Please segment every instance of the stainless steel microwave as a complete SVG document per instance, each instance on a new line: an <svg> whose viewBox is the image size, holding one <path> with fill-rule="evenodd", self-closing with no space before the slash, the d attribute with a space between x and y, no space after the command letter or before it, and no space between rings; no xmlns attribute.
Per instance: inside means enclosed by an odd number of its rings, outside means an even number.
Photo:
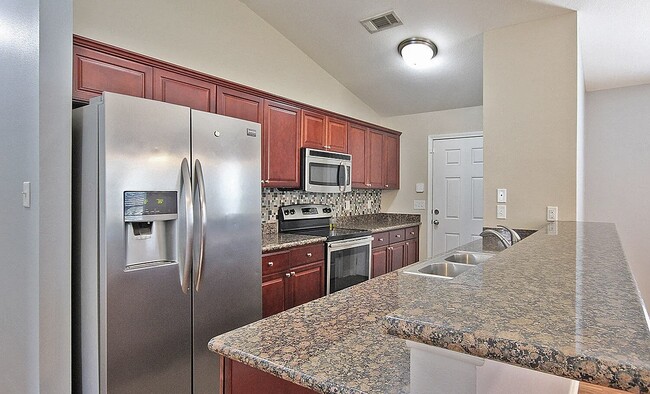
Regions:
<svg viewBox="0 0 650 394"><path fill-rule="evenodd" d="M334 193L351 191L351 155L342 153L331 152L307 148L301 149L301 185L303 190L313 192Z"/></svg>

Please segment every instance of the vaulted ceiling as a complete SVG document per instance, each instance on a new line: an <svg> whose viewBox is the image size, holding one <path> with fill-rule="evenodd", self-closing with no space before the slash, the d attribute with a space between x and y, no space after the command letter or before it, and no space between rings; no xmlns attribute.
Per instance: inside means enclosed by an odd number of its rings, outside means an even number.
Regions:
<svg viewBox="0 0 650 394"><path fill-rule="evenodd" d="M482 81L483 33L493 29L561 14L574 10L578 10L580 43L587 91L633 85L650 82L650 0L550 0L534 1L512 0L326 0L240 0L280 32L380 115L391 116L482 105ZM419 36L433 39L440 52L426 68L417 69L407 66L397 54L397 46L404 38ZM393 9L404 23L400 26L370 35L358 21Z"/></svg>

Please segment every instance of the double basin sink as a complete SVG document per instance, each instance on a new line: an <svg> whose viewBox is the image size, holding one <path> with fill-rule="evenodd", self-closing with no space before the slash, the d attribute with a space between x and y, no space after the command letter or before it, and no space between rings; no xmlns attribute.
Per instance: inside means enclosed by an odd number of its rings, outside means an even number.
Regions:
<svg viewBox="0 0 650 394"><path fill-rule="evenodd" d="M460 251L456 251L450 254L434 260L429 260L412 265L403 271L404 273L411 274L437 277L447 279L453 278L474 267L478 264L483 263L495 255L490 253Z"/></svg>

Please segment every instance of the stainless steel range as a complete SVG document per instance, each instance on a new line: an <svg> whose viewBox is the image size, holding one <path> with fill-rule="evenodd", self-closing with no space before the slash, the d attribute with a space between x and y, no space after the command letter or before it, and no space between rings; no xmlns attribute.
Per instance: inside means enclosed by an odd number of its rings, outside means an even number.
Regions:
<svg viewBox="0 0 650 394"><path fill-rule="evenodd" d="M332 213L332 208L326 205L318 205L314 204L306 205L301 204L279 207L279 228L280 232L319 236L323 236L327 238L325 243L327 271L326 276L326 289L328 294L341 290L369 279L371 274L371 254L372 240L371 231L365 230L333 227L331 223Z"/></svg>

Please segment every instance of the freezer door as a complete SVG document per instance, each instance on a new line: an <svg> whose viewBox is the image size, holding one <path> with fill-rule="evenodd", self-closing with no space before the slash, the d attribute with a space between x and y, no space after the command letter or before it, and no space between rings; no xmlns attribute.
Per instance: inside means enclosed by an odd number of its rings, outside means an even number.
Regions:
<svg viewBox="0 0 650 394"><path fill-rule="evenodd" d="M261 145L260 125L228 117L192 110L192 152L194 163L195 201L195 238L193 284L193 339L194 393L217 393L219 389L219 357L207 349L209 340L215 336L257 320L261 318L261 189L259 180Z"/></svg>
<svg viewBox="0 0 650 394"><path fill-rule="evenodd" d="M184 294L181 287L181 270L178 263L184 250L177 245L178 238L184 238L186 218L184 192L192 186L181 187L181 164L184 158L190 159L190 108L114 94L106 93L99 114L99 148L100 284L100 392L121 393L191 393L191 293ZM139 197L145 206L150 198L163 207L167 215L151 216L152 222L137 222L137 217L129 219L124 207L135 204L126 200ZM160 193L129 195L124 192L152 192ZM176 195L178 207L167 205ZM178 218L172 219L176 207ZM150 211L155 213L158 208L153 207Z"/></svg>

